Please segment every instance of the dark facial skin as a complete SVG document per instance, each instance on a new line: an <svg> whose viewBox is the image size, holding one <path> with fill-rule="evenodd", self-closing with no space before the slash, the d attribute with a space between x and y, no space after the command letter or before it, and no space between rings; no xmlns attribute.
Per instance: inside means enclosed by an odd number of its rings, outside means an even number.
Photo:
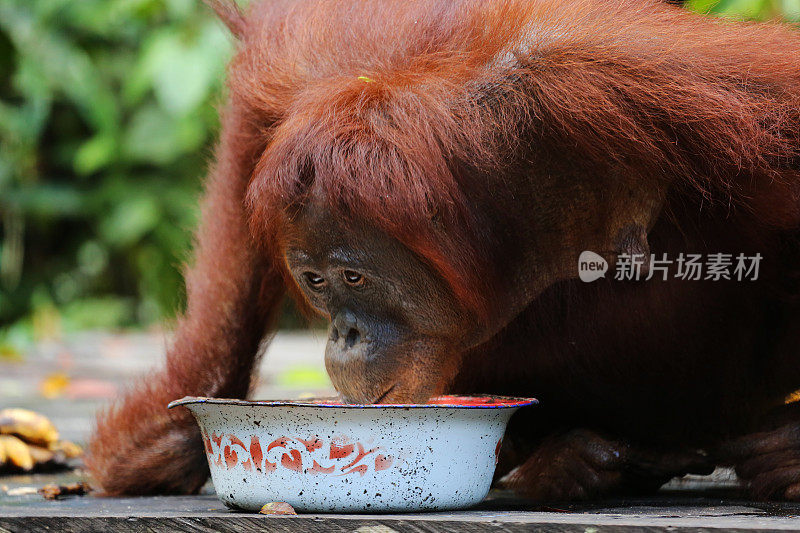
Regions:
<svg viewBox="0 0 800 533"><path fill-rule="evenodd" d="M401 244L370 228L350 225L346 228L325 209L308 207L292 221L290 233L294 236L286 247L285 258L294 279L313 307L331 320L325 358L326 368L335 387L346 401L356 403L383 403L421 401L443 392L456 373L465 344L476 330L474 322L465 314L445 283L432 270Z"/></svg>

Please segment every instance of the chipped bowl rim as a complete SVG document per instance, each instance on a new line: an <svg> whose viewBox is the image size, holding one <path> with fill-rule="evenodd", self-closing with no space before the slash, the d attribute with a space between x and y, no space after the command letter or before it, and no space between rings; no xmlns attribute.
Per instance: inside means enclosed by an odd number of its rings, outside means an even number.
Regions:
<svg viewBox="0 0 800 533"><path fill-rule="evenodd" d="M168 404L167 408L171 409L175 407L198 404L233 405L251 407L305 407L351 409L502 409L517 408L539 404L538 400L534 398L515 397L492 395L446 395L436 397L431 400L443 403L377 404L346 404L340 403L331 398L300 400L249 400L188 396L173 401Z"/></svg>

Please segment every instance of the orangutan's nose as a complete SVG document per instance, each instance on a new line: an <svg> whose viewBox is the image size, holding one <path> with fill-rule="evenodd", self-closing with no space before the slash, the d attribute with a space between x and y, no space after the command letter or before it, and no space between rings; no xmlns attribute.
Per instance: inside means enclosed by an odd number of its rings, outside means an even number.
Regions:
<svg viewBox="0 0 800 533"><path fill-rule="evenodd" d="M336 343L341 341L344 345L344 349L351 349L362 340L362 335L357 322L354 316L349 312L345 311L337 314L332 322L331 327L330 338L331 342Z"/></svg>
<svg viewBox="0 0 800 533"><path fill-rule="evenodd" d="M371 403L377 395L371 390L373 386L369 378L379 366L372 357L372 346L366 340L365 335L368 331L367 326L348 311L339 311L331 321L329 337L325 353L325 365L334 386L345 401L353 403Z"/></svg>
<svg viewBox="0 0 800 533"><path fill-rule="evenodd" d="M353 312L347 309L340 309L332 318L325 354L325 366L332 383L344 401L351 403L371 403L383 398L388 390L393 387L399 375L401 360L398 356L398 347L403 346L401 329L391 321L377 319L365 313Z"/></svg>

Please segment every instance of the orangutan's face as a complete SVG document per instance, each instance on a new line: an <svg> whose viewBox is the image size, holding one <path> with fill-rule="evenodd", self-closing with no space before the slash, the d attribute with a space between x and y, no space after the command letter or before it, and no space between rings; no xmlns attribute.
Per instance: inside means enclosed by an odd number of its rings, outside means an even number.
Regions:
<svg viewBox="0 0 800 533"><path fill-rule="evenodd" d="M362 227L345 229L335 218L323 210L308 208L291 223L289 234L293 236L286 246L285 259L295 281L314 308L331 319L325 358L327 370L335 387L346 401L356 403L374 403L421 402L443 391L456 372L465 343L474 333L475 326L454 297L446 283L430 268L400 243L375 230Z"/></svg>

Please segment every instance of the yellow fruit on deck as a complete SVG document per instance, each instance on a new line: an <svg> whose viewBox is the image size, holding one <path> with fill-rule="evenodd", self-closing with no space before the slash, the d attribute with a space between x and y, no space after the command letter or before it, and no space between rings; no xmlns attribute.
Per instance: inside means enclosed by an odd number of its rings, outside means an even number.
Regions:
<svg viewBox="0 0 800 533"><path fill-rule="evenodd" d="M69 441L57 441L59 442L52 443L49 447L50 450L54 452L63 454L64 457L70 459L79 457L83 455L83 451L81 447L74 443Z"/></svg>
<svg viewBox="0 0 800 533"><path fill-rule="evenodd" d="M46 448L40 447L39 446L29 445L28 448L30 453L33 460L36 465L47 463L55 459L56 454L52 451Z"/></svg>
<svg viewBox="0 0 800 533"><path fill-rule="evenodd" d="M28 446L23 441L16 437L9 435L0 435L0 448L3 448L8 462L24 470L31 470L34 465L34 460Z"/></svg>
<svg viewBox="0 0 800 533"><path fill-rule="evenodd" d="M37 413L24 409L10 408L0 411L0 434L11 435L16 435L28 442L46 447L58 440L58 432L49 419Z"/></svg>

